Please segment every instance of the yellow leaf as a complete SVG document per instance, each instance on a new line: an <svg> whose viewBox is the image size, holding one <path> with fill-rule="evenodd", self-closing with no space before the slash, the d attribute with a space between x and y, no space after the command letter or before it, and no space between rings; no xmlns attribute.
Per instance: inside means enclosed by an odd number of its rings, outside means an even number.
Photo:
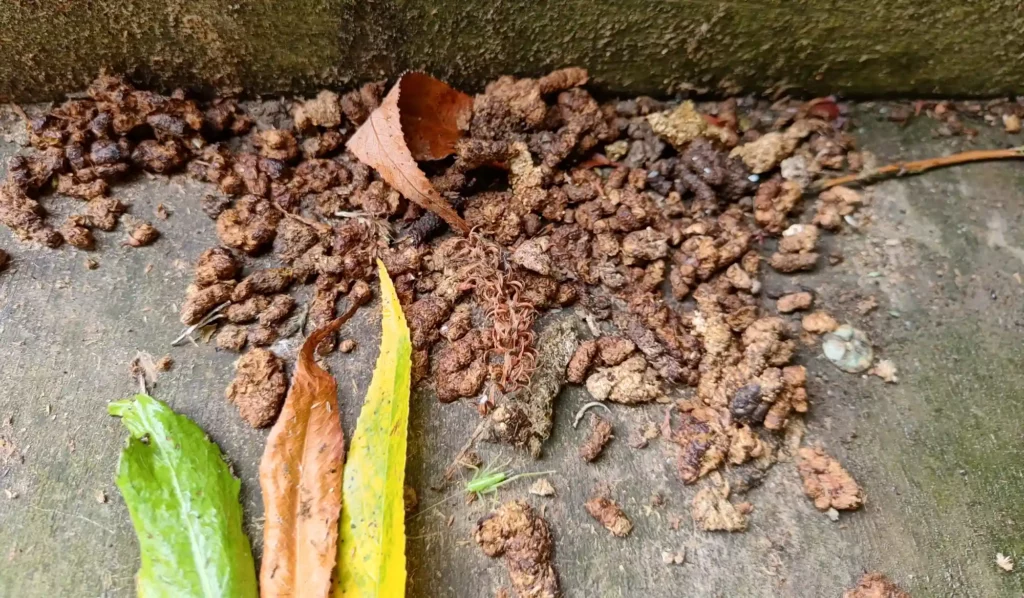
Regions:
<svg viewBox="0 0 1024 598"><path fill-rule="evenodd" d="M406 575L404 511L403 497L411 367L411 347L409 331L392 283L383 264L378 260L382 309L382 335L379 356L351 444L344 472L338 567L333 595L337 598L402 598L405 591Z"/></svg>

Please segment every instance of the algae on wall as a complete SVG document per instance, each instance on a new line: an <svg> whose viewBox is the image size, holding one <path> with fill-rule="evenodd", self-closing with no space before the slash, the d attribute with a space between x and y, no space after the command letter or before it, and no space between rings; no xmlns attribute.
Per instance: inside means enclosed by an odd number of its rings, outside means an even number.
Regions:
<svg viewBox="0 0 1024 598"><path fill-rule="evenodd" d="M955 1L871 0L861 3L835 3L829 0L623 1L613 3L470 0L200 0L73 2L51 0L47 2L14 1L0 4L0 42L5 59L0 65L0 99L45 100L83 88L101 67L128 74L158 87L239 87L253 93L308 92L322 86L343 87L357 81L394 76L409 68L423 68L470 89L502 73L530 75L573 63L590 69L597 84L613 91L660 94L690 89L713 92L800 90L815 94L837 92L865 96L902 94L989 95L1012 93L1024 80L1015 60L1024 52L1024 16L1010 0Z"/></svg>

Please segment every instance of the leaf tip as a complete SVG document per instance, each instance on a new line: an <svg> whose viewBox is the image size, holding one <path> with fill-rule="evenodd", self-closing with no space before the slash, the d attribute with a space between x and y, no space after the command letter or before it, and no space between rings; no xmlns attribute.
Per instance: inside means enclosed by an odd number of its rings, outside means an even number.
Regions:
<svg viewBox="0 0 1024 598"><path fill-rule="evenodd" d="M131 409L135 402L134 398L130 399L123 399L111 402L107 406L108 414L115 417L122 417Z"/></svg>

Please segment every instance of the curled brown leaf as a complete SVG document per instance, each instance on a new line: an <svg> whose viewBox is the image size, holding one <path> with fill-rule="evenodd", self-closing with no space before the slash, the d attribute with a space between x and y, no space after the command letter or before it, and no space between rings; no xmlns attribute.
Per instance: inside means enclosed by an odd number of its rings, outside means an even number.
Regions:
<svg viewBox="0 0 1024 598"><path fill-rule="evenodd" d="M344 455L344 438L337 407L337 385L335 379L315 363L314 350L326 336L336 331L354 312L358 306L354 305L345 314L311 334L301 348L291 386L279 418L271 430L260 465L259 476L265 506L264 553L260 574L261 597L294 596L327 597L330 591L332 570L335 566L341 501L342 471Z"/></svg>
<svg viewBox="0 0 1024 598"><path fill-rule="evenodd" d="M471 97L424 73L410 72L403 76L396 87L401 87L398 103L401 125L405 141L414 160L436 160L444 158L455 152L456 143L468 127L472 113L473 101Z"/></svg>
<svg viewBox="0 0 1024 598"><path fill-rule="evenodd" d="M406 73L392 88L379 106L347 142L348 149L362 162L375 169L386 182L411 201L443 218L451 227L463 233L469 233L469 226L431 184L416 162L416 158L427 159L439 159L451 153L465 123L468 119L472 106L472 99L423 73Z"/></svg>

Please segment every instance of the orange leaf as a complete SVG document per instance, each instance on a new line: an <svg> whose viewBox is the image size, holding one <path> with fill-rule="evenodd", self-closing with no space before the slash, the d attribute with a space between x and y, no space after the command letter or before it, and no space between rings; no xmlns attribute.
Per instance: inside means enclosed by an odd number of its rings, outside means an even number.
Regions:
<svg viewBox="0 0 1024 598"><path fill-rule="evenodd" d="M401 125L408 148L415 160L436 160L444 158L455 152L455 145L469 125L473 107L473 98L426 74L411 72L404 75L396 86L401 88L398 103Z"/></svg>
<svg viewBox="0 0 1024 598"><path fill-rule="evenodd" d="M262 598L284 596L293 597L326 598L330 593L332 571L335 566L340 512L344 439L337 406L337 384L332 375L319 367L314 360L314 350L325 337L338 329L354 312L355 305L348 312L310 335L301 348L291 386L281 413L270 433L260 465L259 476L265 506L264 553L260 574L260 594Z"/></svg>
<svg viewBox="0 0 1024 598"><path fill-rule="evenodd" d="M417 156L436 159L450 154L454 149L454 145L461 134L458 123L468 118L472 103L471 98L424 74L409 73L402 76L380 105L348 141L346 146L360 161L375 169L386 182L411 201L443 218L453 228L464 233L469 233L469 226L432 186L415 161L413 151ZM402 107L409 111L408 115L403 114Z"/></svg>
<svg viewBox="0 0 1024 598"><path fill-rule="evenodd" d="M804 107L808 116L821 118L827 121L831 121L837 119L841 113L838 105L833 97L822 97L815 98L807 102Z"/></svg>
<svg viewBox="0 0 1024 598"><path fill-rule="evenodd" d="M579 164L579 168L586 170L599 167L612 166L616 165L616 163L611 161L604 155L599 153L595 153L588 159Z"/></svg>

